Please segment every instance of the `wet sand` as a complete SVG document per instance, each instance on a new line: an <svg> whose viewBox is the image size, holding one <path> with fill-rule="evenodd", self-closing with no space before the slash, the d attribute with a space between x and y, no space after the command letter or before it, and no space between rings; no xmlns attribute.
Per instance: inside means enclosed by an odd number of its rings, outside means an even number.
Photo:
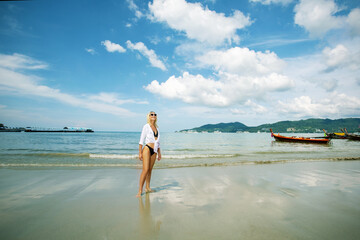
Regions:
<svg viewBox="0 0 360 240"><path fill-rule="evenodd" d="M155 169L153 173L152 187L156 192L143 195L140 199L135 198L140 170L127 168L74 168L38 169L0 168L0 239L360 239L360 161L345 161L343 162L319 162L279 164L245 165L226 167L199 167L189 168Z"/></svg>

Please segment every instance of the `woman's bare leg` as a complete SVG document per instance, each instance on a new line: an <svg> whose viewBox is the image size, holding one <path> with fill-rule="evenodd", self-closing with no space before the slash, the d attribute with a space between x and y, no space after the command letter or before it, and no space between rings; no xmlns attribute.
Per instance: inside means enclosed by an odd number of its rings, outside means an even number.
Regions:
<svg viewBox="0 0 360 240"><path fill-rule="evenodd" d="M151 155L150 161L149 168L146 178L146 192L152 192L152 189L150 187L150 183L152 171L154 165L156 160L157 155L155 152L155 155L154 153L152 157Z"/></svg>
<svg viewBox="0 0 360 240"><path fill-rule="evenodd" d="M140 176L139 189L138 193L136 196L136 197L140 197L142 193L143 189L143 187L144 183L149 171L150 167L150 160L151 162L150 156L150 152L147 146L143 150L143 167L142 172Z"/></svg>

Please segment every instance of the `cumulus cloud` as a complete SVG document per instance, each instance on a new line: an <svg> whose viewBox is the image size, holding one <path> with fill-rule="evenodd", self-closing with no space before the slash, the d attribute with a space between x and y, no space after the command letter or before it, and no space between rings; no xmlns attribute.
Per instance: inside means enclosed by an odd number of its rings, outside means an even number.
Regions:
<svg viewBox="0 0 360 240"><path fill-rule="evenodd" d="M338 44L336 47L332 48L328 47L324 48L323 52L322 53L325 60L326 65L328 66L328 70L332 70L338 68L346 68L352 70L359 70L360 68L360 51L359 47L357 48L353 48L350 50L345 46L342 44Z"/></svg>
<svg viewBox="0 0 360 240"><path fill-rule="evenodd" d="M339 28L343 26L346 19L344 16L336 16L340 9L333 0L319 0L315 1L311 0L301 0L299 4L295 8L295 23L305 28L309 32L311 36L320 37L326 34L330 30Z"/></svg>
<svg viewBox="0 0 360 240"><path fill-rule="evenodd" d="M286 5L294 1L292 0L250 0L250 2L259 3L264 4L262 5L278 4Z"/></svg>
<svg viewBox="0 0 360 240"><path fill-rule="evenodd" d="M155 94L159 94L163 97L170 99L179 99L187 103L198 103L206 105L215 106L225 106L229 105L229 101L227 97L222 94L223 83L212 79L207 79L200 75L192 75L186 72L181 76L177 78L175 76L171 76L166 82L159 84L159 82L155 80L150 83L145 89Z"/></svg>
<svg viewBox="0 0 360 240"><path fill-rule="evenodd" d="M211 78L206 78L199 74L197 75L192 75L186 72L183 75L178 77L172 76L166 81L161 83L155 80L145 87L145 89L153 93L169 99L178 99L191 104L198 104L216 107L227 107L239 103L244 103L250 98L262 98L266 92L277 91L283 91L293 87L293 81L284 76L274 73L272 73L266 76L256 77L245 76L245 77L234 74L219 72L217 81Z"/></svg>
<svg viewBox="0 0 360 240"><path fill-rule="evenodd" d="M186 103L203 105L211 107L227 107L239 104L250 106L260 112L265 110L263 108L253 105L251 99L263 99L267 92L287 91L294 86L294 81L281 73L281 72L286 63L275 55L277 54L268 51L264 53L252 51L247 48L236 47L226 50L213 50L196 57L197 65L205 68L212 67L216 72L213 78L207 78L202 75L193 75L187 72L178 77L172 76L166 81L161 83L155 80L144 88L153 93L169 99L178 99Z"/></svg>
<svg viewBox="0 0 360 240"><path fill-rule="evenodd" d="M231 73L235 73L241 75L260 75L269 74L275 72L280 72L283 68L285 66L285 62L279 58L275 53L267 51L265 53L261 52L256 52L247 48L234 47L229 49L225 51L210 51L205 54L201 56L197 57L197 59L201 65L209 66L213 66L215 70L220 71L225 71Z"/></svg>
<svg viewBox="0 0 360 240"><path fill-rule="evenodd" d="M202 6L200 3L189 3L184 0L154 0L153 3L149 3L149 8L152 15L152 20L165 23L170 27L181 32L184 32L188 38L213 45L217 45L221 44L225 41L232 42L238 42L239 38L236 32L238 29L242 29L251 24L250 18L236 9L231 16L227 17L222 13L218 13Z"/></svg>
<svg viewBox="0 0 360 240"><path fill-rule="evenodd" d="M154 67L160 68L160 69L164 71L167 70L167 69L165 65L158 57L154 51L154 50L149 49L143 44L145 43L139 42L134 44L130 41L129 40L125 43L127 43L127 47L132 50L136 50L140 52L140 53L150 61L150 64Z"/></svg>
<svg viewBox="0 0 360 240"><path fill-rule="evenodd" d="M120 116L129 115L135 115L126 109L117 106L120 102L114 104L103 100L90 97L82 97L64 93L57 89L44 85L40 83L41 79L35 75L27 74L20 70L27 70L42 69L48 65L24 55L17 54L9 55L0 54L0 91L3 93L12 93L10 94L33 96L53 99L62 103L77 107L88 109L96 112L107 113ZM15 59L19 62L6 61L10 59L11 60Z"/></svg>
<svg viewBox="0 0 360 240"><path fill-rule="evenodd" d="M126 52L126 49L121 46L121 45L114 43L110 42L112 41L106 40L104 41L102 41L101 44L105 46L106 50L109 52L117 52L121 53Z"/></svg>
<svg viewBox="0 0 360 240"><path fill-rule="evenodd" d="M346 63L348 58L350 54L349 51L344 45L340 44L334 48L332 49L328 47L325 48L322 53L326 60L326 64L330 67L332 68L335 67L340 66Z"/></svg>
<svg viewBox="0 0 360 240"><path fill-rule="evenodd" d="M356 97L351 97L344 94L332 93L328 98L324 98L320 100L314 100L308 96L304 96L298 97L286 102L282 101L278 101L278 108L281 113L291 114L300 117L336 117L353 116L355 112L355 114L359 114L360 110L360 99Z"/></svg>
<svg viewBox="0 0 360 240"><path fill-rule="evenodd" d="M350 28L353 34L356 35L360 35L360 8L355 8L357 9L353 9L348 16L347 21L347 22L350 26Z"/></svg>

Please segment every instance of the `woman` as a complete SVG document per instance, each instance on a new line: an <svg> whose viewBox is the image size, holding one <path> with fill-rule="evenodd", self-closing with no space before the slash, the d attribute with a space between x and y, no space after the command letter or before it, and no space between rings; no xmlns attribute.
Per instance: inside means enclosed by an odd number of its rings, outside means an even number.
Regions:
<svg viewBox="0 0 360 240"><path fill-rule="evenodd" d="M160 136L159 132L157 128L157 114L152 111L147 114L147 124L144 125L141 135L139 143L139 158L143 163L143 168L140 177L139 189L138 193L135 197L140 197L142 194L144 182L146 181L146 192L152 192L152 189L150 187L150 183L152 170L157 156L158 156L158 161L162 160L161 159L160 144ZM142 147L145 140L145 148Z"/></svg>

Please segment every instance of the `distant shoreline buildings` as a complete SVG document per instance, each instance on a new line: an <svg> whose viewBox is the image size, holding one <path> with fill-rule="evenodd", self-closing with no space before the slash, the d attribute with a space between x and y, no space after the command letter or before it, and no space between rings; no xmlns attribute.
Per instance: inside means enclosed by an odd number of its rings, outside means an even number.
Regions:
<svg viewBox="0 0 360 240"><path fill-rule="evenodd" d="M25 127L27 128L21 127L8 127L3 125L5 124L0 123L0 132L67 132L71 133L88 132L94 132L94 130L90 128L73 127L55 128L50 128L30 127Z"/></svg>

